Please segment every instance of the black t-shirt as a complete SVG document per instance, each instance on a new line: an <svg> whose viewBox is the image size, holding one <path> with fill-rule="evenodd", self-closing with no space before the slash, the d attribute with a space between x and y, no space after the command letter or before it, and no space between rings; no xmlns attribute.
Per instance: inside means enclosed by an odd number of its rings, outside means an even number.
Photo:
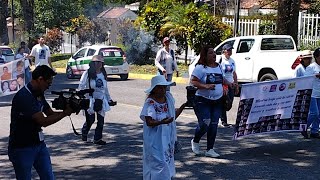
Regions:
<svg viewBox="0 0 320 180"><path fill-rule="evenodd" d="M46 111L49 107L49 105L43 96L40 101L40 99L31 94L33 91L30 83L26 86L17 92L12 101L11 116L10 130L9 141L9 147L18 148L26 147L38 144L40 143L39 132L42 131L41 126L32 119L32 115L38 112L42 112ZM28 88L30 91L29 93Z"/></svg>

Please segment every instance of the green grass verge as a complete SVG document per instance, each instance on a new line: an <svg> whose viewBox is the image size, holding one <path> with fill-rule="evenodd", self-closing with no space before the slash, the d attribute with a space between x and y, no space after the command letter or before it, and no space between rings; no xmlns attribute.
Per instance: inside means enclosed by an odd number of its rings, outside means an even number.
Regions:
<svg viewBox="0 0 320 180"><path fill-rule="evenodd" d="M157 72L157 68L153 65L130 65L130 73L141 74L156 74ZM65 68L67 63L68 59L64 59L66 60L61 60L53 62L52 63L53 67L56 68ZM187 66L183 64L178 64L179 70L179 76L181 76L188 72L188 66Z"/></svg>

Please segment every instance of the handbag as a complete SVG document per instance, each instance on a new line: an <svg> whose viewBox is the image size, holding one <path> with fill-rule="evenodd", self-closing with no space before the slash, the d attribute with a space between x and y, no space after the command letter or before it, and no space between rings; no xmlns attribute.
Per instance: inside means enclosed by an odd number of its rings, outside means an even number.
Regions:
<svg viewBox="0 0 320 180"><path fill-rule="evenodd" d="M227 94L222 96L223 110L228 111L232 108L232 102L229 96Z"/></svg>
<svg viewBox="0 0 320 180"><path fill-rule="evenodd" d="M96 112L98 112L102 110L103 100L101 99L95 99L94 104L93 110Z"/></svg>

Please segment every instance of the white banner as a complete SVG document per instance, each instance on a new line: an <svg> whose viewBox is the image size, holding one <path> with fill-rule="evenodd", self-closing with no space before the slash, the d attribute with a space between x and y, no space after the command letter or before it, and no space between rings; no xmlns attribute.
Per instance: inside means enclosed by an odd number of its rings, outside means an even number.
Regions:
<svg viewBox="0 0 320 180"><path fill-rule="evenodd" d="M24 86L25 82L25 68L24 59L17 59L19 60L12 61L8 63L0 65L0 80L1 84L0 91L0 96L4 96L16 93L16 92Z"/></svg>
<svg viewBox="0 0 320 180"><path fill-rule="evenodd" d="M312 83L315 77L310 76L308 77L304 77L285 80L270 81L246 84L242 86L240 99L237 116L234 138L235 139L242 136L250 135L260 133L280 131L300 131L306 128L307 118L310 104L312 89Z"/></svg>

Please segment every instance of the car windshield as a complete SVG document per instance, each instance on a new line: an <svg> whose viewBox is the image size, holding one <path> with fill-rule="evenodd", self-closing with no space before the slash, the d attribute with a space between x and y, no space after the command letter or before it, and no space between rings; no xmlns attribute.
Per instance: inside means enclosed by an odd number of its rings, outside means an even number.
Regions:
<svg viewBox="0 0 320 180"><path fill-rule="evenodd" d="M104 48L106 49L102 49L100 50L100 54L104 57L123 57L123 53L121 49L116 49Z"/></svg>
<svg viewBox="0 0 320 180"><path fill-rule="evenodd" d="M2 52L2 55L13 55L13 53L12 49L8 48L1 48Z"/></svg>

